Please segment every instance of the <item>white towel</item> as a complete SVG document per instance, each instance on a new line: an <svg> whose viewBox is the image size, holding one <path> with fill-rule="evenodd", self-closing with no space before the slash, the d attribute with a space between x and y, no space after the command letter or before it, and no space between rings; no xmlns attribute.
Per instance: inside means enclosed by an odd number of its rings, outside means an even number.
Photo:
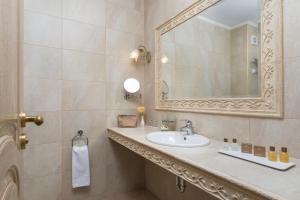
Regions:
<svg viewBox="0 0 300 200"><path fill-rule="evenodd" d="M73 146L72 153L72 184L73 188L83 187L91 185L90 184L90 176L89 157L88 149L87 145L83 146Z"/></svg>

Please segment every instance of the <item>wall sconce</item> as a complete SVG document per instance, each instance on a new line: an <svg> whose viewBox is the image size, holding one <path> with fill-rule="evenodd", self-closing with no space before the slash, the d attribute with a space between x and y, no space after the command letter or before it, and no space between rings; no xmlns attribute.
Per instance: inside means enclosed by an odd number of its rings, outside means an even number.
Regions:
<svg viewBox="0 0 300 200"><path fill-rule="evenodd" d="M127 100L131 98L136 97L141 98L141 94L139 92L140 88L140 84L139 81L133 78L130 78L125 80L123 86L124 84L124 90L125 92L124 99Z"/></svg>
<svg viewBox="0 0 300 200"><path fill-rule="evenodd" d="M138 48L134 50L130 53L130 57L135 60L136 63L140 57L141 58L148 63L152 62L151 61L151 53L148 51L147 50L145 46L139 46Z"/></svg>

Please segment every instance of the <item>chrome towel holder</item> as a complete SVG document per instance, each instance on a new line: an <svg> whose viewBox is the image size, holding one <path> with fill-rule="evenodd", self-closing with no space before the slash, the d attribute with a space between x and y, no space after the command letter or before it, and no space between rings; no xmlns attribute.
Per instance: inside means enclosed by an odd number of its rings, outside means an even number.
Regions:
<svg viewBox="0 0 300 200"><path fill-rule="evenodd" d="M77 136L76 134L72 139L72 148L75 144L75 146L83 146L87 145L88 147L88 137L84 135L82 130L80 130L77 132Z"/></svg>

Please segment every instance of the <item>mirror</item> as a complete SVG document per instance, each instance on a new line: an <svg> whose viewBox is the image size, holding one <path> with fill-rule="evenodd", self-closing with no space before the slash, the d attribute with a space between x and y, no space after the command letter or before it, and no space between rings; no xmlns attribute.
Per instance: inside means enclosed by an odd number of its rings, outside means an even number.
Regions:
<svg viewBox="0 0 300 200"><path fill-rule="evenodd" d="M223 0L203 12L196 15L184 23L165 33L161 37L161 49L160 53L161 63L161 81L170 89L167 95L163 87L162 98L175 99L193 99L223 97L260 97L260 49L259 45L260 37L260 0Z"/></svg>
<svg viewBox="0 0 300 200"><path fill-rule="evenodd" d="M140 84L139 81L133 78L129 78L130 79L126 79L124 82L124 87L125 91L132 94L138 92L140 88Z"/></svg>
<svg viewBox="0 0 300 200"><path fill-rule="evenodd" d="M282 6L279 0L264 1L260 0L203 0L196 3L156 29L156 73L156 106L159 109L229 114L271 116L281 117L282 79L282 69L281 24ZM275 70L270 73L270 66L275 67L273 62L278 62ZM248 104L253 103L252 107Z"/></svg>

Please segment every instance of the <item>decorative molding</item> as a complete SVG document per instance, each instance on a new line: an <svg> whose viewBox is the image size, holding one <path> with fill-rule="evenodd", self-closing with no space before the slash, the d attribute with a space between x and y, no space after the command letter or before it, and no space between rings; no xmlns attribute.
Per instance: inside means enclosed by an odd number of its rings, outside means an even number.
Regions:
<svg viewBox="0 0 300 200"><path fill-rule="evenodd" d="M159 62L160 48L160 36L165 33L188 20L208 8L219 2L221 0L200 0L188 8L158 27L155 32L155 38L156 42L155 50L157 58L155 60L155 104L157 110L163 110L178 111L223 114L250 116L282 118L283 114L283 45L282 32L283 24L282 15L283 11L282 0L262 0L262 12L261 16L262 20L261 47L261 97L257 98L209 98L201 99L171 100L161 100L160 89L161 85L160 78Z"/></svg>
<svg viewBox="0 0 300 200"><path fill-rule="evenodd" d="M219 176L198 168L197 168L166 154L160 152L154 149L132 140L117 133L110 130L108 132L108 137L118 143L148 160L167 170L175 175L180 177L187 181L193 185L199 188L220 200L279 200L282 198L273 197L273 195L265 194L267 193L258 190L246 188L246 187L231 180L227 180Z"/></svg>

